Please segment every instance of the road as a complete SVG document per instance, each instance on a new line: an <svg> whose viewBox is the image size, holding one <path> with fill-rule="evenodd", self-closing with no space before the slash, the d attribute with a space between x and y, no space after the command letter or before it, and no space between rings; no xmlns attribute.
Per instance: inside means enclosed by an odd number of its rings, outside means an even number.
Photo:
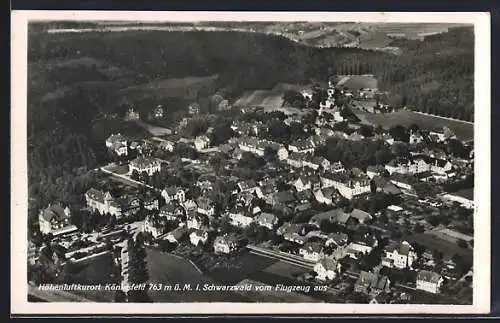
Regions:
<svg viewBox="0 0 500 323"><path fill-rule="evenodd" d="M248 245L247 248L250 249L250 253L265 257L274 259L300 267L311 270L314 268L315 262L310 261L303 258L299 256L293 255L286 253L265 248L263 248L251 245Z"/></svg>

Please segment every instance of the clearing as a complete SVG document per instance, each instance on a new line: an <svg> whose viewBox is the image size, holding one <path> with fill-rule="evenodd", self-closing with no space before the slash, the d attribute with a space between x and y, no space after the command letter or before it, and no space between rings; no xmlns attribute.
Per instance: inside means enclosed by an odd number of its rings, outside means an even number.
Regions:
<svg viewBox="0 0 500 323"><path fill-rule="evenodd" d="M363 123L378 125L380 125L385 128L389 128L397 125L401 125L407 127L413 124L417 124L420 128L428 130L437 130L441 131L444 126L450 128L457 136L459 138L463 140L470 140L474 138L474 125L469 123L458 120L447 119L437 116L422 114L407 110L402 110L390 113L378 114L365 113L355 110L353 111Z"/></svg>
<svg viewBox="0 0 500 323"><path fill-rule="evenodd" d="M189 98L194 99L201 88L213 86L214 82L218 79L218 75L211 75L213 76L199 77L171 78L128 87L121 90L119 94L123 95L126 99L133 101L138 101L145 98L150 98L158 100L161 100L169 98Z"/></svg>

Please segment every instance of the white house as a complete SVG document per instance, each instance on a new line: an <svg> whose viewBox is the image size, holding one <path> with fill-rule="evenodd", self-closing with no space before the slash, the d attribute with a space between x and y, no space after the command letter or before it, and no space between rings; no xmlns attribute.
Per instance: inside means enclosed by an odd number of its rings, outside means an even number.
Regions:
<svg viewBox="0 0 500 323"><path fill-rule="evenodd" d="M282 147L278 150L277 155L279 160L285 160L287 159L289 154L288 150L284 147Z"/></svg>
<svg viewBox="0 0 500 323"><path fill-rule="evenodd" d="M338 190L341 195L348 199L351 199L356 196L366 193L370 192L371 189L369 177L359 176L355 176L351 177L346 174L325 174L321 175L321 183L323 188L332 187Z"/></svg>
<svg viewBox="0 0 500 323"><path fill-rule="evenodd" d="M340 272L341 268L341 264L333 258L327 257L323 257L320 261L316 263L313 269L317 274L316 278L323 281L327 280L331 280L336 278Z"/></svg>
<svg viewBox="0 0 500 323"><path fill-rule="evenodd" d="M114 151L117 155L122 156L127 156L128 154L128 143L127 138L122 135L119 133L117 134L113 134L109 137L107 138L106 143L106 147Z"/></svg>
<svg viewBox="0 0 500 323"><path fill-rule="evenodd" d="M194 229L190 234L189 236L191 244L195 245L196 246L207 243L208 237L208 231L201 229Z"/></svg>
<svg viewBox="0 0 500 323"><path fill-rule="evenodd" d="M235 226L244 228L250 225L253 221L253 214L250 214L250 212L246 212L242 209L238 209L240 210L233 210L229 212L228 211L228 216L231 221L231 225Z"/></svg>
<svg viewBox="0 0 500 323"><path fill-rule="evenodd" d="M195 149L199 151L204 149L208 147L210 143L211 140L206 135L197 136L194 142Z"/></svg>
<svg viewBox="0 0 500 323"><path fill-rule="evenodd" d="M48 234L57 235L76 231L77 227L71 224L70 220L71 216L70 210L67 206L64 208L59 204L53 204L44 209L40 211L39 216L39 226L41 234Z"/></svg>
<svg viewBox="0 0 500 323"><path fill-rule="evenodd" d="M184 203L186 200L186 193L184 189L180 187L167 187L162 190L161 195L165 201L165 203L169 203L173 201L177 201L180 203Z"/></svg>
<svg viewBox="0 0 500 323"><path fill-rule="evenodd" d="M323 244L319 242L306 242L299 250L299 254L303 256L304 258L305 259L310 261L317 262L320 260L322 254Z"/></svg>
<svg viewBox="0 0 500 323"><path fill-rule="evenodd" d="M233 252L237 249L238 245L238 244L236 240L233 236L224 235L226 236L219 236L215 238L214 245L214 252L217 253L222 253L229 254Z"/></svg>
<svg viewBox="0 0 500 323"><path fill-rule="evenodd" d="M312 142L308 140L301 140L293 143L289 144L288 148L290 152L301 153L314 153L314 146Z"/></svg>
<svg viewBox="0 0 500 323"><path fill-rule="evenodd" d="M163 218L159 216L147 216L144 222L143 227L143 232L151 233L151 234L155 239L162 235L166 232L166 224Z"/></svg>
<svg viewBox="0 0 500 323"><path fill-rule="evenodd" d="M413 263L417 258L417 255L413 247L406 241L399 243L392 243L388 245L385 249L385 256L382 260L382 265L387 267L392 268L402 269L411 267Z"/></svg>
<svg viewBox="0 0 500 323"><path fill-rule="evenodd" d="M151 176L156 172L160 172L161 168L161 162L155 158L149 157L140 156L130 162L129 167L129 175L136 171L140 173L145 172L150 176Z"/></svg>
<svg viewBox="0 0 500 323"><path fill-rule="evenodd" d="M436 294L440 293L440 289L444 281L443 277L439 274L435 272L424 270L418 271L416 282L416 289L422 290L426 291L430 293Z"/></svg>
<svg viewBox="0 0 500 323"><path fill-rule="evenodd" d="M205 197L199 197L197 200L197 212L199 213L210 217L215 215L215 206L213 202L209 199Z"/></svg>
<svg viewBox="0 0 500 323"><path fill-rule="evenodd" d="M279 221L278 217L276 215L269 213L261 212L263 213L258 214L254 219L254 221L257 225L265 227L271 230L275 228Z"/></svg>

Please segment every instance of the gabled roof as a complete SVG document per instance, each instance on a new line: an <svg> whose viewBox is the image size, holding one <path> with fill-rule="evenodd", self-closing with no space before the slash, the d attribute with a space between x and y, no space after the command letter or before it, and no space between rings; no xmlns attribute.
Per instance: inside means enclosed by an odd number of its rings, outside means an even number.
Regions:
<svg viewBox="0 0 500 323"><path fill-rule="evenodd" d="M150 157L139 156L130 162L130 165L140 169L152 166L153 165L158 166L160 163L157 159Z"/></svg>
<svg viewBox="0 0 500 323"><path fill-rule="evenodd" d="M411 251L413 251L413 250L412 246L407 243L403 242L392 242L384 249L388 252L394 253L392 252L396 251L402 255L408 256Z"/></svg>
<svg viewBox="0 0 500 323"><path fill-rule="evenodd" d="M438 283L441 278L441 275L435 272L424 270L422 270L418 272L417 276L417 280L423 281L431 283Z"/></svg>
<svg viewBox="0 0 500 323"><path fill-rule="evenodd" d="M264 223L268 223L272 224L278 221L278 217L275 215L271 213L262 212L255 217L255 221Z"/></svg>
<svg viewBox="0 0 500 323"><path fill-rule="evenodd" d="M66 214L65 215L64 208L58 203L56 204L50 205L42 211L42 216L45 220L50 222L50 221L54 220L59 222L69 218Z"/></svg>

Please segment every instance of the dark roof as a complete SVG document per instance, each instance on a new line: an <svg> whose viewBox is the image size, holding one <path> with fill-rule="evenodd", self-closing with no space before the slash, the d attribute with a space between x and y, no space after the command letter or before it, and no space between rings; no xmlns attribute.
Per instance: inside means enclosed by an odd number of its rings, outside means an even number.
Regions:
<svg viewBox="0 0 500 323"><path fill-rule="evenodd" d="M409 252L414 250L413 249L410 245L400 242L391 242L385 249L385 250L392 253L392 251L393 253L396 249L399 255L400 254L408 256Z"/></svg>
<svg viewBox="0 0 500 323"><path fill-rule="evenodd" d="M286 190L288 191L284 191L276 192L273 197L278 203L287 203L292 202L296 200L294 194L290 191Z"/></svg>
<svg viewBox="0 0 500 323"><path fill-rule="evenodd" d="M64 209L60 204L52 204L54 205L50 205L42 211L42 216L46 221L50 221L54 219L57 221L62 221L68 218L70 218L65 214Z"/></svg>

